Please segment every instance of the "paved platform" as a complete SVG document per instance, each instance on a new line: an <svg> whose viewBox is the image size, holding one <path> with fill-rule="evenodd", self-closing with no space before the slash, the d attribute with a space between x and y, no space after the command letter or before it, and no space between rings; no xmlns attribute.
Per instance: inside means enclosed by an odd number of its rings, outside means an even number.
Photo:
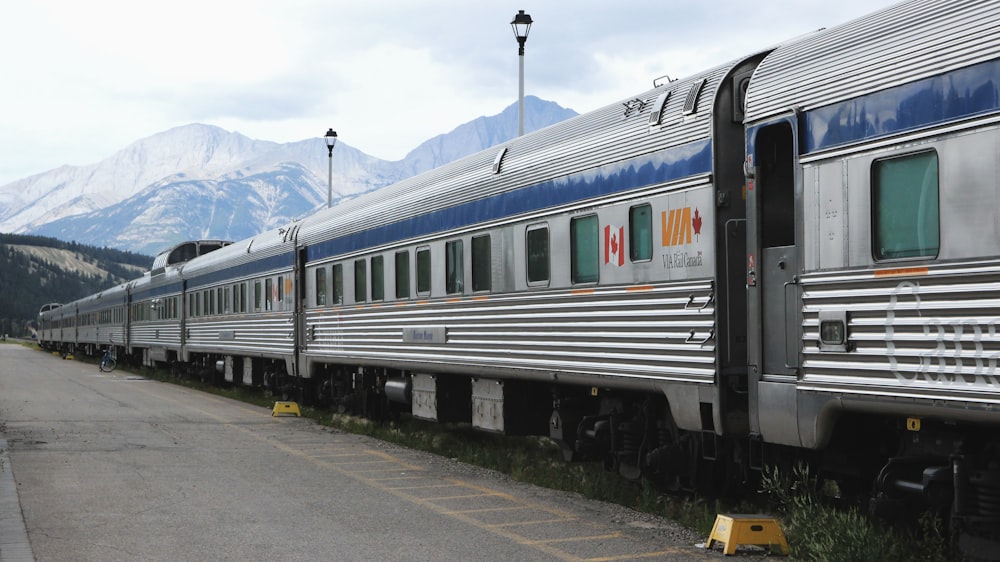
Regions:
<svg viewBox="0 0 1000 562"><path fill-rule="evenodd" d="M1 560L75 561L194 560L394 560L561 561L653 559L671 561L723 558L695 545L706 540L666 520L573 495L519 483L492 472L433 455L326 428L305 417L274 416L272 410L153 380L121 370L103 374L93 365L11 345L0 345L0 433L7 445L0 482L4 531L0 538Z"/></svg>
<svg viewBox="0 0 1000 562"><path fill-rule="evenodd" d="M6 439L0 438L0 562L23 562L35 560L29 540L24 521L12 467L8 453L8 445Z"/></svg>

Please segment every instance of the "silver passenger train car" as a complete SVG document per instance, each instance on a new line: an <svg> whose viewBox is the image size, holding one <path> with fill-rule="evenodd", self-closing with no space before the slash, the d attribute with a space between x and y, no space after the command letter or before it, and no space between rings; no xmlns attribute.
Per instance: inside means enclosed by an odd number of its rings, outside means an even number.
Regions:
<svg viewBox="0 0 1000 562"><path fill-rule="evenodd" d="M927 505L948 516L968 549L1000 542L1000 380L998 376L1000 296L1000 2L916 0L748 56L512 141L152 275L126 287L131 313L123 321L127 351L146 365L164 362L238 383L267 386L376 417L406 411L421 419L465 422L489 432L547 435L562 445L568 458L599 458L628 478L648 477L674 489L713 487L727 480L744 480L764 466L806 458L847 489L873 490L876 511L898 518ZM79 313L97 298L43 310L40 330L45 345L82 344ZM144 319L166 299L177 299L172 309Z"/></svg>

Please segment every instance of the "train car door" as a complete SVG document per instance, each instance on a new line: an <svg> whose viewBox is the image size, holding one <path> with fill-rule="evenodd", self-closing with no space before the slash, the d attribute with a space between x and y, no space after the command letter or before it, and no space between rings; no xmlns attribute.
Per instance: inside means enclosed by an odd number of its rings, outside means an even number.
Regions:
<svg viewBox="0 0 1000 562"><path fill-rule="evenodd" d="M796 387L802 338L801 295L798 283L801 229L801 210L798 203L796 117L791 116L750 128L747 132L748 294L748 354L751 382L751 399L757 410L751 425L753 430L772 442L798 445Z"/></svg>

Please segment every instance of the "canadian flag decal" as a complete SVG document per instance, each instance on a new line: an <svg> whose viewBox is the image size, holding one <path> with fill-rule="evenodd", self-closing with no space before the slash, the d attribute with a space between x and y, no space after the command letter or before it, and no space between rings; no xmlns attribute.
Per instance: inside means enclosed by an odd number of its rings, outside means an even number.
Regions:
<svg viewBox="0 0 1000 562"><path fill-rule="evenodd" d="M608 225L604 227L604 263L620 266L624 266L624 226L614 227Z"/></svg>

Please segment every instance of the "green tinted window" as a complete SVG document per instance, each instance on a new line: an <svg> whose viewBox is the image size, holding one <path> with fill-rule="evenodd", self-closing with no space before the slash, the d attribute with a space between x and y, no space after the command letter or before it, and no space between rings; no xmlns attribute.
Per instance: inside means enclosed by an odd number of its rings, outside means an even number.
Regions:
<svg viewBox="0 0 1000 562"><path fill-rule="evenodd" d="M384 260L383 256L375 256L371 258L371 297L373 301L379 301L384 300Z"/></svg>
<svg viewBox="0 0 1000 562"><path fill-rule="evenodd" d="M463 240L455 240L446 243L446 292L450 294L463 292L464 288Z"/></svg>
<svg viewBox="0 0 1000 562"><path fill-rule="evenodd" d="M343 304L343 264L335 264L333 267L333 291L332 300L333 304Z"/></svg>
<svg viewBox="0 0 1000 562"><path fill-rule="evenodd" d="M409 254L408 250L395 253L395 295L397 299L404 299L409 297L410 287Z"/></svg>
<svg viewBox="0 0 1000 562"><path fill-rule="evenodd" d="M491 244L489 235L472 237L472 287L473 291L489 291L491 288Z"/></svg>
<svg viewBox="0 0 1000 562"><path fill-rule="evenodd" d="M549 247L548 228L544 226L528 230L526 234L526 251L527 281L530 283L543 283L548 281L549 277Z"/></svg>
<svg viewBox="0 0 1000 562"><path fill-rule="evenodd" d="M641 205L630 208L629 219L629 247L631 261L643 261L652 259L652 214L650 205Z"/></svg>
<svg viewBox="0 0 1000 562"><path fill-rule="evenodd" d="M354 299L356 303L362 303L367 301L367 273L366 260L362 259L354 261L354 268L355 274L354 283Z"/></svg>
<svg viewBox="0 0 1000 562"><path fill-rule="evenodd" d="M319 268L315 270L315 286L316 306L325 306L327 303L326 272L325 268Z"/></svg>
<svg viewBox="0 0 1000 562"><path fill-rule="evenodd" d="M873 215L873 254L877 260L919 257L935 257L939 249L938 162L936 152L925 152L907 156L877 161L873 165L872 211Z"/></svg>
<svg viewBox="0 0 1000 562"><path fill-rule="evenodd" d="M425 294L430 292L431 288L431 257L429 248L418 249L416 255L417 279L417 290L418 294Z"/></svg>
<svg viewBox="0 0 1000 562"><path fill-rule="evenodd" d="M598 218L596 214L571 220L571 277L573 283L591 283L598 282L599 253Z"/></svg>

